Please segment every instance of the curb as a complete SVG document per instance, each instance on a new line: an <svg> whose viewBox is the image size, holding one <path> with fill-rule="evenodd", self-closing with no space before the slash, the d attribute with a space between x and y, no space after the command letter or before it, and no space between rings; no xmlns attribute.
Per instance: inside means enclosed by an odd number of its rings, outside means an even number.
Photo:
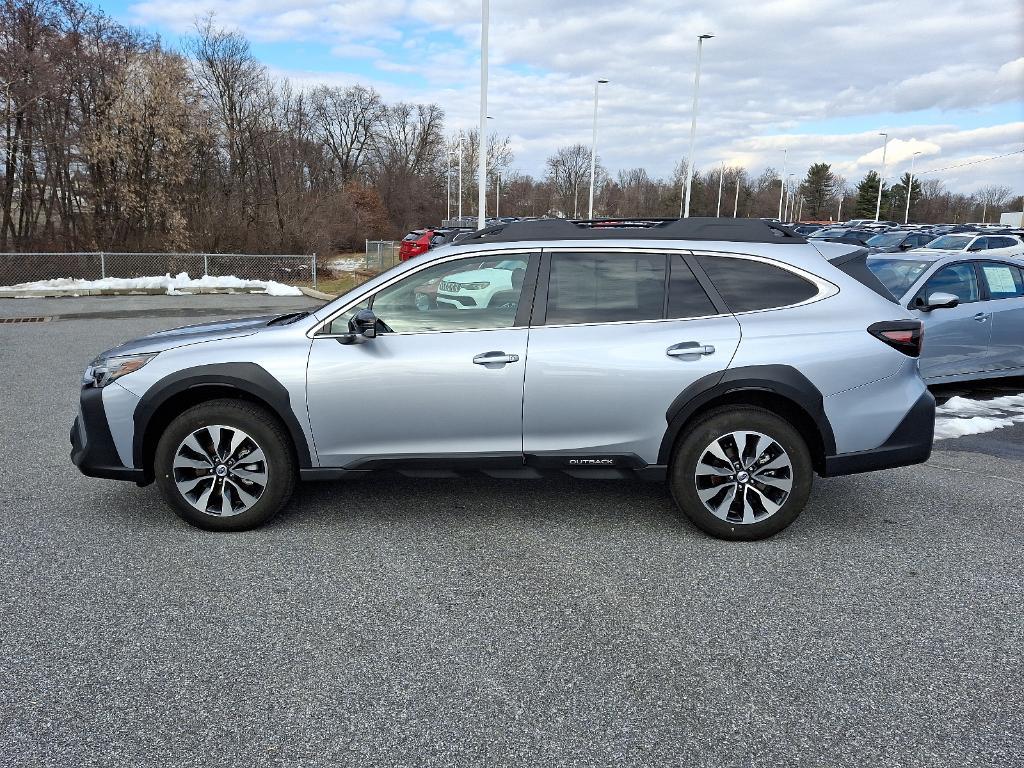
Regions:
<svg viewBox="0 0 1024 768"><path fill-rule="evenodd" d="M323 301L330 301L338 297L334 294L330 294L302 286L298 286L300 291L306 296Z"/></svg>

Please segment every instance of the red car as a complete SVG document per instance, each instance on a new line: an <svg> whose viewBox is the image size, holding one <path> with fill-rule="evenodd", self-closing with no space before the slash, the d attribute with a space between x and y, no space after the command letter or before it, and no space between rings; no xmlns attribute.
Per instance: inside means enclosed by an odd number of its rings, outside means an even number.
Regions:
<svg viewBox="0 0 1024 768"><path fill-rule="evenodd" d="M405 261L427 252L431 248L442 243L450 230L436 229L422 229L412 231L405 236L401 242L399 250L399 261Z"/></svg>

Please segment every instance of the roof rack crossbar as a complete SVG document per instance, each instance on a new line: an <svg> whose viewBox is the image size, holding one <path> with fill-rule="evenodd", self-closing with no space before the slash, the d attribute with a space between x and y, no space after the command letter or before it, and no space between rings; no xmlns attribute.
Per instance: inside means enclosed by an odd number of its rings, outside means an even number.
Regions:
<svg viewBox="0 0 1024 768"><path fill-rule="evenodd" d="M802 243L807 242L787 227L758 219L741 219L706 217L694 217L682 219L661 219L637 217L578 220L552 218L527 220L490 226L460 237L458 243L479 242L515 242L549 240L577 240L638 239L722 241L761 243Z"/></svg>

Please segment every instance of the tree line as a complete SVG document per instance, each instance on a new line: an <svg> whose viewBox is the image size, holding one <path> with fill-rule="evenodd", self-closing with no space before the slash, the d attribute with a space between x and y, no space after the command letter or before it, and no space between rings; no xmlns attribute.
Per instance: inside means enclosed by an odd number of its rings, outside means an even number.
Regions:
<svg viewBox="0 0 1024 768"><path fill-rule="evenodd" d="M458 207L457 163L462 159L462 211L468 216L476 213L476 163L481 141L476 130L452 136L438 104L387 102L373 89L364 86L296 88L286 79L271 77L240 33L220 28L212 17L201 20L180 50L169 50L158 38L122 25L79 0L0 0L0 117L3 121L3 171L0 177L0 250L89 249L158 251L325 252L361 246L363 238L393 238L414 227L435 224ZM500 187L500 214L586 216L590 181L590 147L580 143L556 149L539 178L518 171L508 136L488 135L488 210L493 213ZM752 175L742 168L724 167L694 172L691 215L775 216L782 186L776 168ZM678 217L686 163L680 161L667 178L654 178L642 167L611 174L597 162L594 211L603 216ZM789 188L792 215L818 219L851 215L873 216L879 180L870 174L853 190L825 164L817 164ZM971 196L947 193L938 180L914 181L911 218L926 221L980 220L1010 201L1009 189L992 187ZM883 188L883 218L897 218L906 184Z"/></svg>

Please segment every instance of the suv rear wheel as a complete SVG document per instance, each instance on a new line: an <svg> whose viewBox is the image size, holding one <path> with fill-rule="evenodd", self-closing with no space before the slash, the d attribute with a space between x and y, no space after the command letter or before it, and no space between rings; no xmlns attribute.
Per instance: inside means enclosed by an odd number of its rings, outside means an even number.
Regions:
<svg viewBox="0 0 1024 768"><path fill-rule="evenodd" d="M813 471L809 451L799 432L787 421L764 409L750 406L714 409L694 424L678 443L670 469L670 488L676 503L691 521L710 535L729 540L756 540L774 535L792 523L805 506L810 492Z"/></svg>
<svg viewBox="0 0 1024 768"><path fill-rule="evenodd" d="M172 421L159 440L154 459L154 471L157 484L165 498L179 516L197 527L221 531L241 531L259 526L274 516L287 503L295 484L296 466L288 437L275 417L264 409L244 401L221 399L198 405L184 412Z"/></svg>

